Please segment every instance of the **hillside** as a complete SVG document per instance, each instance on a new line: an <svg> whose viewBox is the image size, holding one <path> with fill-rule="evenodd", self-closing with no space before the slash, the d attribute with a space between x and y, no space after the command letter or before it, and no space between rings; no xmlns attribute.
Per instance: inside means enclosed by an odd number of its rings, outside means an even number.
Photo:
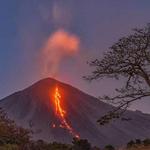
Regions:
<svg viewBox="0 0 150 150"><path fill-rule="evenodd" d="M112 106L100 101L96 98L84 93L76 88L67 84L58 81L51 78L47 78L40 81L27 88L22 91L17 92L5 98L0 101L0 107L2 107L11 119L15 120L15 122L23 127L31 129L33 132L33 139L37 140L42 139L48 141L55 141L65 143L71 143L73 135L78 134L81 138L88 139L93 145L102 146L109 144L115 145L119 145L126 144L129 140L138 138L142 139L148 137L150 134L150 115L145 114L138 112L127 111L126 116L129 116L133 119L129 121L123 121L119 120L105 126L99 126L96 122L98 118L108 111L112 109ZM56 109L54 100L54 96L56 87L58 87L61 95L61 104L65 112L65 119L68 125L70 126L74 133L72 134L68 129L64 123L61 118L56 115Z"/></svg>

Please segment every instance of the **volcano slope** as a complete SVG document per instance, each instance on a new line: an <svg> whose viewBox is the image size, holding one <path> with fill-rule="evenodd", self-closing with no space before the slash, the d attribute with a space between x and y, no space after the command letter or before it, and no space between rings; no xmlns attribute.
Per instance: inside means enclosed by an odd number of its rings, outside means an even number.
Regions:
<svg viewBox="0 0 150 150"><path fill-rule="evenodd" d="M65 111L65 118L67 122L70 126L72 130L82 138L88 139L93 145L102 146L108 144L112 144L117 146L124 144L132 139L140 138L141 139L150 136L150 115L135 111L136 112L130 111L126 112L126 116L128 116L133 119L129 121L124 121L118 120L107 125L103 126L99 126L96 122L98 118L113 108L112 106L98 100L98 99L86 94L79 90L69 85L50 78L46 78L34 84L28 88L22 91L17 92L5 98L0 101L0 105L7 114L9 118L14 120L17 124L23 127L31 129L33 132L33 140L42 139L51 142L55 141L59 142L70 143L72 140L73 135L69 132L67 128L63 127L61 120L56 113L56 109L54 99L55 90L56 86L59 87L59 91L61 95L61 105Z"/></svg>

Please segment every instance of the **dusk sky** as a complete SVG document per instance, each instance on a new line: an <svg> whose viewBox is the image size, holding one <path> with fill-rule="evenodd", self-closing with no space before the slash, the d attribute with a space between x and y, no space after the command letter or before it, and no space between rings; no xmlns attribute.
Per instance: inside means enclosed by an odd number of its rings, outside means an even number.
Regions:
<svg viewBox="0 0 150 150"><path fill-rule="evenodd" d="M105 80L97 82L89 83L83 80L82 76L90 74L90 69L86 62L92 59L102 57L103 52L107 51L110 46L120 38L125 35L132 33L132 29L136 27L143 27L150 22L150 1L146 0L69 0L1 0L0 3L0 99L11 94L16 91L21 90L42 79L48 77L54 77L63 82L70 84L91 95L96 96L109 93L112 94L112 90L116 85L118 86L122 83L116 83L115 81ZM139 104L134 105L134 108L138 108L145 112L150 112L150 102L146 100ZM65 42L65 45L59 42L59 38L63 38ZM50 47L50 51L46 51L46 56L45 54L46 46ZM57 49L61 48L61 52Z"/></svg>

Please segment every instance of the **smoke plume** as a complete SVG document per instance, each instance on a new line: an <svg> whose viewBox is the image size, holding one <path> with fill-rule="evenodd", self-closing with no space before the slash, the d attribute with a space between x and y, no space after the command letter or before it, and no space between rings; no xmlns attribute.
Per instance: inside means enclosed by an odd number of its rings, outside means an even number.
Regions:
<svg viewBox="0 0 150 150"><path fill-rule="evenodd" d="M52 20L55 27L69 27L70 25L72 16L71 15L71 9L70 11L69 7L65 6L63 1L61 1L57 2L59 1L53 3L52 12Z"/></svg>
<svg viewBox="0 0 150 150"><path fill-rule="evenodd" d="M66 58L67 57L73 56L78 52L79 48L79 38L75 35L68 32L62 29L58 29L58 30L52 33L46 42L42 50L44 55L44 74L53 76L54 78L57 75L60 64L64 57Z"/></svg>

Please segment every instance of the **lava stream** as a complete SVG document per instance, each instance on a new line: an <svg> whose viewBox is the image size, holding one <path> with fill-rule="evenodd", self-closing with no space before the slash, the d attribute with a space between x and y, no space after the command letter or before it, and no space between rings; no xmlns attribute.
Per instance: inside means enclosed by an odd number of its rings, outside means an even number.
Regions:
<svg viewBox="0 0 150 150"><path fill-rule="evenodd" d="M66 117L66 111L62 108L61 103L61 95L57 86L55 89L54 97L55 107L56 114L58 117L61 123L60 127L65 128L69 131L69 133L73 135L74 137L79 138L79 135L75 133L75 132L69 123L67 122Z"/></svg>

